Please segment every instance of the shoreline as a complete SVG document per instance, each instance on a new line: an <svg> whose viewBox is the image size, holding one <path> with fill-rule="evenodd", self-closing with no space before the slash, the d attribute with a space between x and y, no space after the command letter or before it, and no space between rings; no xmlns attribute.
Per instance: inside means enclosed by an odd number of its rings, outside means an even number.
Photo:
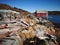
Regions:
<svg viewBox="0 0 60 45"><path fill-rule="evenodd" d="M56 23L52 21L49 22L52 22L55 28L60 28L60 23Z"/></svg>
<svg viewBox="0 0 60 45"><path fill-rule="evenodd" d="M60 14L47 14L50 15L55 15L60 16Z"/></svg>

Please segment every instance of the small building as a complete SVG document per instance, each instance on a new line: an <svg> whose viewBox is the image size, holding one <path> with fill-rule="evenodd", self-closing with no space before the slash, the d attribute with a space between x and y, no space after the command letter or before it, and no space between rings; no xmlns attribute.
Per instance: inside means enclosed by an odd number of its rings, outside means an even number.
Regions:
<svg viewBox="0 0 60 45"><path fill-rule="evenodd" d="M34 13L36 13L35 16L39 18L41 17L46 18L48 18L48 11L42 10L38 10Z"/></svg>

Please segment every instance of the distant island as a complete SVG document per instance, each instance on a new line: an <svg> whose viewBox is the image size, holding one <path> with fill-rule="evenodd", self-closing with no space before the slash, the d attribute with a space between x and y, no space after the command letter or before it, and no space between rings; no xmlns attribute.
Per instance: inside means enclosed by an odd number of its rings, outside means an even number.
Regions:
<svg viewBox="0 0 60 45"><path fill-rule="evenodd" d="M60 11L48 11L48 14L51 15L60 15Z"/></svg>

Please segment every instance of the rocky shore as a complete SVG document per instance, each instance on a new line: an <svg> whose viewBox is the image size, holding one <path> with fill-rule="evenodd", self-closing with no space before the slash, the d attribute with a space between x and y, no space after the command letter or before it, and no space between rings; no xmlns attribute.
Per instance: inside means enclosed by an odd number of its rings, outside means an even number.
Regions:
<svg viewBox="0 0 60 45"><path fill-rule="evenodd" d="M60 38L60 33L59 33L60 31L59 31L59 28L56 28L55 24L48 20L41 17L41 18L38 18L33 15L31 16L31 15L27 15L30 14L29 12L23 10L17 9L17 8L11 8L10 6L5 7L6 5L4 6L4 4L3 5L0 5L1 7L0 7L1 10L3 8L6 9L5 11L7 10L7 13L3 11L3 15L4 15L4 17L3 20L0 20L0 22L2 22L2 23L0 23L0 45L5 45L6 44L6 45L12 45L13 44L13 45L59 45L60 44L60 39L59 38ZM16 12L19 12L19 15L21 15L21 17L17 16ZM5 20L8 19L8 21ZM7 8L9 8L7 9ZM9 9L9 10L8 10ZM10 12L10 13L9 13ZM21 13L20 12L21 12ZM13 42L13 43L12 43Z"/></svg>

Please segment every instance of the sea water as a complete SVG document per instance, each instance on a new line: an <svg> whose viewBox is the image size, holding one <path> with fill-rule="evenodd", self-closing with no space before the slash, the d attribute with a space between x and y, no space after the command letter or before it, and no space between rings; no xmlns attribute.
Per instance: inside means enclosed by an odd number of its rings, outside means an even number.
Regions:
<svg viewBox="0 0 60 45"><path fill-rule="evenodd" d="M55 23L60 24L60 15L48 15L48 20L49 20Z"/></svg>

